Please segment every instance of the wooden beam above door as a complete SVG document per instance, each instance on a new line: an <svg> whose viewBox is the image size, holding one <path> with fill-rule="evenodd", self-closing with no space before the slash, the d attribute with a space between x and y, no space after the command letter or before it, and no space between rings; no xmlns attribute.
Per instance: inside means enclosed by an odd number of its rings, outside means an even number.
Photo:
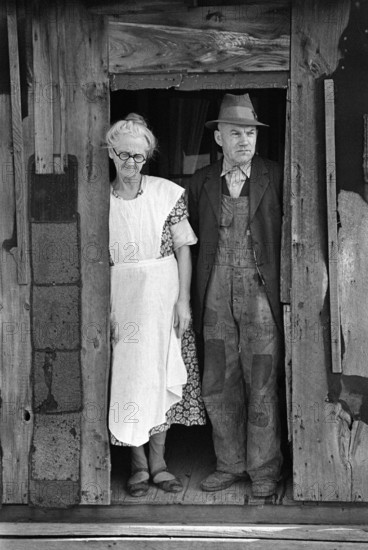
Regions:
<svg viewBox="0 0 368 550"><path fill-rule="evenodd" d="M207 6L193 8L183 5L175 4L164 11L160 10L149 13L131 10L122 14L110 16L108 28L109 40L109 73L152 73L169 71L194 73L281 71L289 71L290 23L290 6L288 0L275 2L266 2L237 5Z"/></svg>
<svg viewBox="0 0 368 550"><path fill-rule="evenodd" d="M111 74L110 77L110 85L111 91L122 90L163 89L174 88L181 91L204 90L259 89L272 88L286 88L288 80L289 73L285 71L266 71L268 72L240 73L191 73L189 74L173 73Z"/></svg>

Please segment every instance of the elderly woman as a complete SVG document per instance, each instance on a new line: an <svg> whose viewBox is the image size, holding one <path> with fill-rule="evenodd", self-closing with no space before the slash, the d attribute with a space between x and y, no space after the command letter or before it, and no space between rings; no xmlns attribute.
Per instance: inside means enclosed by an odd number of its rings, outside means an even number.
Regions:
<svg viewBox="0 0 368 550"><path fill-rule="evenodd" d="M164 447L167 430L172 422L188 425L205 423L204 405L201 398L199 376L189 302L191 271L190 246L198 241L188 222L183 188L168 180L141 174L142 168L156 149L156 139L141 116L132 113L111 127L106 137L110 157L114 162L117 174L111 190L109 228L110 234L111 286L111 314L113 347L109 423L112 444L131 446L131 475L128 481L128 491L133 496L142 496L148 492L148 479L165 491L178 493L182 488L181 481L168 471L164 458ZM149 441L149 455L147 461L144 446Z"/></svg>

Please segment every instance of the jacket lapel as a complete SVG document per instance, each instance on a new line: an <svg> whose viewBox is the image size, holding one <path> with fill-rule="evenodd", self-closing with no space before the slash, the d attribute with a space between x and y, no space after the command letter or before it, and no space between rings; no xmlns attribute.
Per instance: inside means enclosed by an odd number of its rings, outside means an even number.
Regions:
<svg viewBox="0 0 368 550"><path fill-rule="evenodd" d="M203 185L208 197L210 203L214 211L218 224L220 220L221 200L221 180L220 176L222 168L222 159L221 159L211 166L207 174L205 181Z"/></svg>
<svg viewBox="0 0 368 550"><path fill-rule="evenodd" d="M253 159L250 177L250 221L252 220L258 208L266 189L269 184L269 176L267 168L263 161L260 157L256 156Z"/></svg>

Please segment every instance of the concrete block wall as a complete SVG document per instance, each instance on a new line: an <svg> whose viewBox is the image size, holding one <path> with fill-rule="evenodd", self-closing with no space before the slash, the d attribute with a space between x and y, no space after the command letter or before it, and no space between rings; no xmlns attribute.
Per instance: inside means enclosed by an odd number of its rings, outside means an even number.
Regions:
<svg viewBox="0 0 368 550"><path fill-rule="evenodd" d="M81 413L82 393L80 351L81 345L80 311L81 307L80 276L80 253L78 221L75 204L75 215L70 216L70 201L66 207L42 209L32 218L30 230L31 237L32 297L31 309L32 369L34 428L30 458L30 503L47 507L65 507L79 503L80 498ZM63 181L59 176L51 181L54 191L59 181L65 188L67 173ZM42 176L33 176L30 182L43 183ZM62 221L62 212L67 212L66 220ZM77 185L73 178L70 185ZM52 179L52 174L44 177ZM30 191L32 197L32 184Z"/></svg>

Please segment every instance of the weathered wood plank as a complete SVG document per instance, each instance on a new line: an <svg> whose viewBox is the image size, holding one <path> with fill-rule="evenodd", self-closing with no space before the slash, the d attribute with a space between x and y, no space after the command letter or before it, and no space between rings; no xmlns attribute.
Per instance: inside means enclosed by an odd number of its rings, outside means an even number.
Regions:
<svg viewBox="0 0 368 550"><path fill-rule="evenodd" d="M25 420L24 411L32 412L32 405L29 380L31 357L30 348L29 285L19 285L17 278L17 266L10 250L16 243L14 239L15 219L15 206L13 165L10 147L11 140L10 97L3 94L0 99L0 156L1 166L5 169L4 177L0 178L1 212L0 219L1 265L1 307L2 347L0 376L1 398L0 435L3 467L2 471L3 491L2 499L4 503L28 503L28 460L33 420L31 414L29 419Z"/></svg>
<svg viewBox="0 0 368 550"><path fill-rule="evenodd" d="M365 185L364 186L364 196L366 201L368 202L368 113L363 116L364 135L363 140L363 172Z"/></svg>
<svg viewBox="0 0 368 550"><path fill-rule="evenodd" d="M328 282L325 260L327 253L325 246L326 238L324 231L326 217L325 178L325 160L320 145L324 138L323 117L323 89L321 76L334 72L338 61L338 41L348 21L350 3L344 0L337 3L321 3L316 0L305 2L299 0L292 4L291 75L291 165L292 235L292 284L291 288L292 320L292 394L294 422L293 426L294 498L298 500L349 501L351 497L351 473L347 464L348 451L347 422L338 406L328 402L327 370L331 368L329 325L329 315L326 298Z"/></svg>
<svg viewBox="0 0 368 550"><path fill-rule="evenodd" d="M17 262L18 280L18 284L27 285L30 281L30 269L28 253L29 249L28 206L27 201L28 197L25 173L23 136L22 125L21 100L20 77L18 42L17 18L15 2L8 0L7 7L7 19L9 58L9 64L11 88L12 141L13 147L14 177L16 207L17 241L12 252Z"/></svg>
<svg viewBox="0 0 368 550"><path fill-rule="evenodd" d="M271 524L279 526L283 524L314 525L327 525L332 531L342 527L357 528L366 526L368 505L364 503L323 503L294 504L286 506L273 506L269 505L255 506L235 506L231 505L205 506L160 505L156 506L146 505L138 506L134 505L102 506L82 506L65 509L43 509L20 505L14 506L10 505L4 506L0 510L0 520L4 526L9 522L14 522L14 526L26 528L40 522L40 529L47 535L47 524L58 524L60 528L69 523L74 525L74 530L71 534L79 535L78 524L88 523L90 530L87 534L98 536L101 529L109 529L110 525L115 524L115 528L121 528L123 533L130 534L125 529L135 525L159 525L164 531L169 525L205 526L240 527L252 524ZM13 531L14 536L18 533Z"/></svg>
<svg viewBox="0 0 368 550"><path fill-rule="evenodd" d="M69 85L68 93L73 100L67 101L67 119L66 138L69 153L78 156L78 209L80 217L81 259L81 274L82 278L81 293L82 308L81 313L81 335L82 345L81 356L83 393L81 435L81 504L110 504L110 473L109 442L107 430L107 400L109 365L109 285L108 234L109 184L108 157L104 144L104 135L108 127L109 115L109 94L107 67L107 38L105 18L87 13L80 3L74 5L73 19L68 17L68 2L64 1L64 16L58 23L64 25L65 42L68 46L65 52L66 81Z"/></svg>
<svg viewBox="0 0 368 550"><path fill-rule="evenodd" d="M355 543L343 542L300 541L292 540L288 541L280 539L271 541L257 538L247 539L242 538L230 541L211 538L206 539L200 538L160 538L126 537L122 539L110 537L97 539L22 539L4 540L2 544L3 550L63 550L67 546L69 550L81 550L87 548L93 550L107 550L111 548L118 550L190 550L194 547L199 550L205 549L222 550L230 550L246 548L256 550L366 550L366 543L354 542Z"/></svg>
<svg viewBox="0 0 368 550"><path fill-rule="evenodd" d="M56 3L49 6L48 26L50 45L50 56L52 77L53 109L53 169L54 173L64 173L64 168L67 162L66 131L66 115L67 111L66 106L67 96L65 57L65 51L67 46L65 42L65 28L62 22L65 15L65 5Z"/></svg>
<svg viewBox="0 0 368 550"><path fill-rule="evenodd" d="M367 311L368 307L368 296L367 292L368 282L368 205L357 193L341 191L338 198L338 209L341 225L338 237L338 271L342 334L344 345L344 352L342 360L342 369L344 374L368 377L368 343L367 339L368 329Z"/></svg>
<svg viewBox="0 0 368 550"><path fill-rule="evenodd" d="M132 73L174 71L202 72L235 71L277 71L289 69L289 36L255 37L243 32L212 30L207 30L156 25L127 23L109 20L109 73L128 72Z"/></svg>
<svg viewBox="0 0 368 550"><path fill-rule="evenodd" d="M1 527L1 534L8 537L23 536L33 537L42 535L46 537L54 536L77 537L94 537L147 536L158 537L162 536L173 537L199 537L240 538L247 539L252 538L293 540L314 541L368 542L368 534L364 525L349 526L343 525L334 528L330 526L286 524L282 525L268 524L240 524L231 526L224 523L203 525L187 525L179 523L172 525L165 523L126 523L122 522L115 523L110 522L97 524L93 523L33 523L29 524L15 523L3 523ZM124 511L125 507L120 509Z"/></svg>
<svg viewBox="0 0 368 550"><path fill-rule="evenodd" d="M356 502L364 502L368 501L368 478L367 474L368 454L368 427L366 423L362 421L353 421L351 429L351 434L349 450L349 460L352 470L352 500Z"/></svg>
<svg viewBox="0 0 368 550"><path fill-rule="evenodd" d="M283 71L279 72L268 71L264 72L240 73L232 73L220 74L214 73L208 74L204 73L194 74L171 73L135 74L110 74L110 86L112 91L123 89L132 90L159 88L166 89L173 87L184 91L188 91L201 89L206 90L226 90L230 89L287 88L288 73Z"/></svg>
<svg viewBox="0 0 368 550"><path fill-rule="evenodd" d="M332 367L332 372L337 373L341 373L341 349L340 326L340 317L337 258L338 256L337 220L336 174L335 139L335 106L334 99L335 93L333 80L327 78L324 83L325 107L325 128L326 150L326 179L327 201L328 261L329 283L330 313L331 345Z"/></svg>
<svg viewBox="0 0 368 550"><path fill-rule="evenodd" d="M36 76L39 93L34 95L35 150L36 170L36 174L46 174L53 173L54 164L53 157L53 105L55 98L55 90L53 89L52 66L50 55L52 51L52 41L49 30L47 12L51 16L50 21L54 20L52 13L53 7L51 3L46 11L44 7L39 0L33 4L32 30L33 44L33 71Z"/></svg>
<svg viewBox="0 0 368 550"><path fill-rule="evenodd" d="M0 275L0 313L1 327L0 384L1 392L0 437L2 452L2 503L28 503L28 458L33 425L32 408L32 398L30 390L30 370L31 360L29 311L30 307L30 295L29 284L19 285L19 276L22 272L22 267L17 269L17 256L12 254L17 245L22 259L23 268L29 261L27 215L21 209L26 208L27 188L24 172L22 139L23 133L20 105L19 71L17 88L16 81L12 79L12 100L16 102L15 117L10 95L0 94L0 165L2 169L2 176L0 180L0 236L1 252ZM16 27L16 16L13 5L9 5L8 20L4 11L0 16L4 25L8 24L12 33ZM14 42L17 37L16 33L10 38L12 53L18 55L18 48ZM18 71L13 64L11 73ZM12 134L12 115L13 117L13 129L17 132ZM19 232L17 244L16 226ZM16 206L19 210L16 215Z"/></svg>
<svg viewBox="0 0 368 550"><path fill-rule="evenodd" d="M134 13L125 13L120 17L116 15L110 20L118 22L140 25L155 25L179 28L224 31L242 33L259 38L266 38L286 36L290 36L290 4L288 0L283 1L249 2L237 5L227 5L192 7L183 4L179 6L173 5L167 6L165 10L152 12L147 11Z"/></svg>
<svg viewBox="0 0 368 550"><path fill-rule="evenodd" d="M287 415L288 437L288 441L291 442L292 440L293 425L292 408L292 370L291 366L292 348L291 336L292 332L291 327L291 309L290 305L284 305L283 309L284 315L284 323L285 345L285 385L286 397Z"/></svg>
<svg viewBox="0 0 368 550"><path fill-rule="evenodd" d="M283 190L283 215L282 232L281 255L280 293L280 299L282 303L290 304L291 270L291 188L291 173L290 150L290 135L291 131L290 122L290 104L291 100L290 93L290 82L289 80L287 95L285 133L284 169Z"/></svg>
<svg viewBox="0 0 368 550"><path fill-rule="evenodd" d="M90 12L102 15L113 15L139 13L165 13L169 10L179 8L183 6L183 0L139 0L139 2L123 2L118 1L112 2L104 2L100 0L88 0L84 3Z"/></svg>

